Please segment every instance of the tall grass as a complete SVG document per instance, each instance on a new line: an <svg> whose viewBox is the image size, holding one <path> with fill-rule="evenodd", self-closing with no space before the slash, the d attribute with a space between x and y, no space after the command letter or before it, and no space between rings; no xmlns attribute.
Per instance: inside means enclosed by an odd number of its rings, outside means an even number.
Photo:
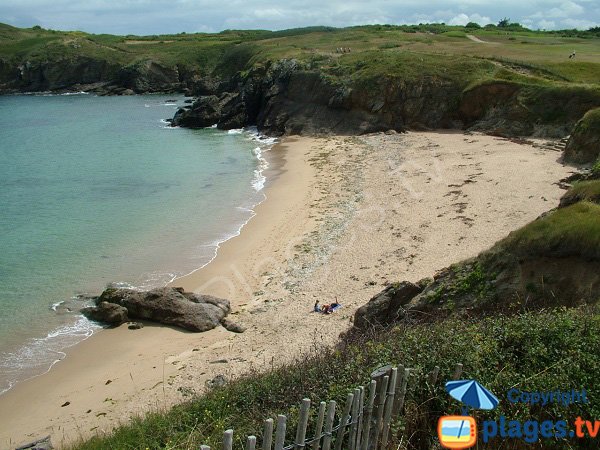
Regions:
<svg viewBox="0 0 600 450"><path fill-rule="evenodd" d="M347 392L368 381L370 372L384 364L401 364L414 369L413 387L407 401L405 414L395 419L393 426L393 448L428 449L435 445L435 426L440 415L460 412L460 406L445 393L442 382L451 376L455 363L463 362L465 377L476 379L497 394L502 403L496 411L478 414L479 419L503 416L521 420L554 418L600 417L600 386L598 379L600 364L595 343L600 342L600 316L597 308L587 307L573 310L560 309L480 318L454 318L426 324L401 324L391 329L347 341L337 349L316 348L289 365L270 369L263 373L251 373L165 413L154 413L136 419L105 437L97 437L77 445L72 449L196 449L203 443L219 449L223 430L233 427L237 437L236 448L242 448L242 438L247 434L257 434L261 440L262 419L284 413L288 415L288 439L292 438L300 400L306 396L315 402L328 399L343 401ZM506 401L506 391L513 387L531 391L569 390L573 388L585 388L593 402L568 406L553 404L543 408L521 404L512 404ZM438 386L428 387L423 376L437 365L441 368L441 381ZM566 448L565 443L548 440L536 448ZM497 449L499 442L492 442L478 448ZM570 441L571 448L585 448L582 442ZM501 448L518 448L506 441Z"/></svg>

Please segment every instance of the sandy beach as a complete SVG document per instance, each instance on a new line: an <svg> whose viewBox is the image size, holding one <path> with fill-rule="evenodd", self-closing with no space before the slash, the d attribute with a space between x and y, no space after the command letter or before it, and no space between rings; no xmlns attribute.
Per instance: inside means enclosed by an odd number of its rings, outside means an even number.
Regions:
<svg viewBox="0 0 600 450"><path fill-rule="evenodd" d="M404 134L373 134L360 137L286 138L268 153L266 200L256 208L256 214L236 237L224 243L210 265L172 283L190 290L229 298L234 312L228 317L248 329L240 335L218 328L199 335L149 323L141 330L128 330L126 326L99 332L69 351L67 357L46 374L18 384L0 398L0 449L13 448L17 445L50 434L54 445L60 447L98 433L105 433L131 417L173 405L201 392L216 377L229 379L246 371L284 363L314 345L331 345L350 324L354 311L390 283L403 280L418 281L459 260L476 255L510 232L556 206L564 191L556 183L574 170L559 161L561 153L539 140L517 143L503 138L457 132L411 132ZM334 314L326 316L310 312L316 300L326 304L336 298L344 306Z"/></svg>

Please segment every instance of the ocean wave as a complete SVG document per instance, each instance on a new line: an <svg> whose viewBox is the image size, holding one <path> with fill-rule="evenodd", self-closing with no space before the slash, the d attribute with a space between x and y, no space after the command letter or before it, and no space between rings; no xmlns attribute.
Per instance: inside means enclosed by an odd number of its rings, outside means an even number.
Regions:
<svg viewBox="0 0 600 450"><path fill-rule="evenodd" d="M23 374L29 374L28 379L47 373L52 367L66 356L65 350L77 344L90 337L94 331L102 327L79 315L74 317L75 320L71 323L60 326L48 332L46 336L41 338L31 338L23 345L15 350L0 353L0 373L6 385L0 387L0 394L9 390L19 381L23 380Z"/></svg>

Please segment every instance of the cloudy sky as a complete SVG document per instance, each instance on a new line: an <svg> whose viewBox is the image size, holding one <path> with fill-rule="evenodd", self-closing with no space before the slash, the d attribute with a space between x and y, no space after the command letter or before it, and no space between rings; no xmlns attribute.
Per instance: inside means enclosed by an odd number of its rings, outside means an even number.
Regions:
<svg viewBox="0 0 600 450"><path fill-rule="evenodd" d="M441 22L460 25L473 21L481 24L496 23L505 16L535 29L586 28L600 25L600 0L463 0L453 1L431 0L286 0L156 0L0 0L0 22L22 27L37 25L47 28L65 30L80 30L95 33L130 34L154 34L203 31L212 32L227 29L281 29L314 25L345 26L359 24L409 24L423 22Z"/></svg>

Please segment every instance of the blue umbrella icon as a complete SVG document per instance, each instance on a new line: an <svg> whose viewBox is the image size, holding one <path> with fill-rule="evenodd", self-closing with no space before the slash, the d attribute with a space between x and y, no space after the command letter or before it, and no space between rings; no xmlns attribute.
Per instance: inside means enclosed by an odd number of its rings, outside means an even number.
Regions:
<svg viewBox="0 0 600 450"><path fill-rule="evenodd" d="M446 389L452 397L473 408L478 409L490 410L495 408L499 402L498 398L475 380L461 380L457 381L450 381L446 383Z"/></svg>

